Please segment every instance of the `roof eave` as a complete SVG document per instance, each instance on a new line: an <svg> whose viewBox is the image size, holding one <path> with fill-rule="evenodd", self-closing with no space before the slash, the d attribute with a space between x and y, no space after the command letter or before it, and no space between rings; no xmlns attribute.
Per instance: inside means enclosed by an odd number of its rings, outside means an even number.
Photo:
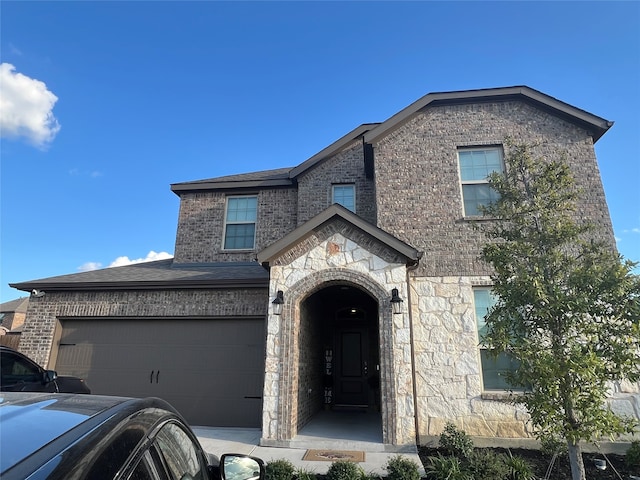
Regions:
<svg viewBox="0 0 640 480"><path fill-rule="evenodd" d="M361 125L348 133L330 145L314 155L296 167L292 168L289 175L291 178L295 178L308 170L325 159L331 157L362 136L367 132L377 127L380 123L369 123Z"/></svg>
<svg viewBox="0 0 640 480"><path fill-rule="evenodd" d="M333 218L337 216L350 223L361 230L382 242L402 255L407 258L407 265L416 265L421 257L421 253L414 248L379 228L367 222L339 204L334 204L304 224L300 226L268 247L259 252L256 257L258 262L263 265L267 265L284 252L293 244L305 238L310 235L322 225Z"/></svg>
<svg viewBox="0 0 640 480"><path fill-rule="evenodd" d="M172 184L170 189L176 194L188 192L208 190L228 190L249 189L253 188L258 189L268 188L289 187L293 185L293 180L288 179L247 180L249 181L236 181L218 182L212 181Z"/></svg>
<svg viewBox="0 0 640 480"><path fill-rule="evenodd" d="M364 135L365 143L375 143L381 138L400 126L419 111L430 106L453 104L498 101L505 101L518 98L536 105L583 127L591 132L595 143L614 123L580 109L526 86L507 87L448 92L429 93L394 115L374 129Z"/></svg>
<svg viewBox="0 0 640 480"><path fill-rule="evenodd" d="M268 287L269 280L264 278L247 278L245 279L192 280L164 281L142 281L120 282L116 281L102 282L61 282L57 283L47 282L25 282L8 285L22 291L30 292L35 289L47 292L72 291L98 291L151 290L182 289L195 289L262 288Z"/></svg>

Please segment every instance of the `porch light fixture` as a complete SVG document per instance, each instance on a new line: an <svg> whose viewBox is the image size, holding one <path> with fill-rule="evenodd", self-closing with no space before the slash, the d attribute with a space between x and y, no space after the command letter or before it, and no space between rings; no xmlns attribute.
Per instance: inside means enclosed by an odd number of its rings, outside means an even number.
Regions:
<svg viewBox="0 0 640 480"><path fill-rule="evenodd" d="M283 292L282 290L278 290L276 296L276 298L272 301L273 307L273 314L276 315L281 315L282 313L283 305L284 303Z"/></svg>
<svg viewBox="0 0 640 480"><path fill-rule="evenodd" d="M403 300L400 298L399 293L397 288L393 288L392 291L392 297L390 301L392 308L392 313L395 314L401 314L402 312L402 305Z"/></svg>

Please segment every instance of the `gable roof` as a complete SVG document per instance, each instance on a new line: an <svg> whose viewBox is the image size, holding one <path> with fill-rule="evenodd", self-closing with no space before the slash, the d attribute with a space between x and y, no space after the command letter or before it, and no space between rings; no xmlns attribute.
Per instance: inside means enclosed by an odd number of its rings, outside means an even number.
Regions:
<svg viewBox="0 0 640 480"><path fill-rule="evenodd" d="M375 129L365 134L364 139L366 143L374 143L400 126L421 110L430 106L457 104L465 104L483 102L518 100L523 101L580 126L591 132L594 138L594 144L614 123L604 119L526 86L512 86L507 87L447 92L429 93L386 120Z"/></svg>
<svg viewBox="0 0 640 480"><path fill-rule="evenodd" d="M379 125L379 123L361 125L348 133L321 151L317 153L296 167L285 168L218 177L208 179L171 184L171 190L175 193L202 190L227 190L293 186L296 182L296 178L319 163L335 154L356 140L360 138L367 132Z"/></svg>
<svg viewBox="0 0 640 480"><path fill-rule="evenodd" d="M258 188L284 186L288 186L292 184L290 177L291 168L282 168L278 169L268 170L212 178L208 179L188 182L176 183L171 185L172 192L181 192L197 190L220 189L251 188Z"/></svg>
<svg viewBox="0 0 640 480"><path fill-rule="evenodd" d="M590 132L595 143L614 123L566 103L527 86L511 86L494 88L430 93L419 99L381 123L370 123L362 124L319 152L295 167L219 177L203 180L172 184L171 189L174 193L203 190L226 190L294 186L298 177L324 160L334 155L360 137L365 144L373 144L409 120L416 113L431 106L517 100L525 102L579 126Z"/></svg>
<svg viewBox="0 0 640 480"><path fill-rule="evenodd" d="M55 291L72 290L76 291L97 290L130 290L170 288L174 289L195 288L263 288L268 286L269 274L263 267L255 262L228 262L188 264L177 264L171 259L140 263L119 267L115 267L12 284L9 286L25 291L36 289L44 291Z"/></svg>
<svg viewBox="0 0 640 480"><path fill-rule="evenodd" d="M416 265L423 254L414 248L381 229L367 222L346 208L338 204L333 204L325 210L257 254L257 259L260 264L267 265L286 251L332 219L339 218L369 235L406 258L409 265Z"/></svg>

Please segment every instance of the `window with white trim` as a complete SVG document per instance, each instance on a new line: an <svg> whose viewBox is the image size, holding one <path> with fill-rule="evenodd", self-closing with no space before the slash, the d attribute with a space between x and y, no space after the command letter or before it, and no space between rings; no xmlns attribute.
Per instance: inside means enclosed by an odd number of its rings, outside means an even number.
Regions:
<svg viewBox="0 0 640 480"><path fill-rule="evenodd" d="M227 200L225 218L225 231L223 247L226 250L245 250L254 248L257 212L257 196L229 196Z"/></svg>
<svg viewBox="0 0 640 480"><path fill-rule="evenodd" d="M356 209L355 198L355 184L341 184L339 185L332 185L332 203L336 203L341 205L355 213Z"/></svg>
<svg viewBox="0 0 640 480"><path fill-rule="evenodd" d="M497 357L491 356L483 344L483 339L487 329L485 319L486 316L491 307L496 303L496 299L492 294L491 289L487 287L478 287L473 290L474 296L475 314L478 332L482 372L483 384L485 390L507 390L512 389L506 381L504 377L504 372L515 370L518 366L518 362L511 357L506 353L500 353Z"/></svg>
<svg viewBox="0 0 640 480"><path fill-rule="evenodd" d="M458 154L462 192L464 216L478 216L482 215L480 208L498 200L498 194L489 186L488 177L491 173L495 172L502 173L504 169L501 149L497 147L492 147L488 148L459 149Z"/></svg>

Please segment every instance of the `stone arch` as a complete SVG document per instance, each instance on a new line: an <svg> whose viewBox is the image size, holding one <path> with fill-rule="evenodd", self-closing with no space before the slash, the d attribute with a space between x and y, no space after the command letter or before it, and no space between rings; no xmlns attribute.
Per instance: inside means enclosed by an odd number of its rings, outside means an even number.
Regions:
<svg viewBox="0 0 640 480"><path fill-rule="evenodd" d="M395 444L395 437L397 417L394 375L393 325L391 310L388 306L390 297L390 289L365 274L342 268L330 268L321 271L310 273L286 289L285 302L281 319L280 340L280 356L279 361L283 368L279 380L279 397L277 417L280 421L277 438L284 441L293 438L297 432L297 401L295 393L298 385L298 376L295 368L299 360L298 330L300 321L300 306L311 295L328 286L339 284L348 284L360 289L370 295L378 303L378 321L380 360L380 384L383 443Z"/></svg>

